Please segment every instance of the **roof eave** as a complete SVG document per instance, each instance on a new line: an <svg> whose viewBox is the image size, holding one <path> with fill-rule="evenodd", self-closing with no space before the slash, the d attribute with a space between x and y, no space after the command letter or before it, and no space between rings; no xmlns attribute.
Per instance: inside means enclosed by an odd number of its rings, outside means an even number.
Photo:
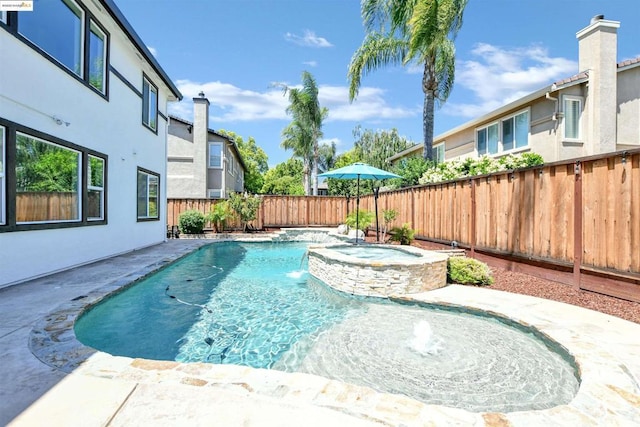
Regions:
<svg viewBox="0 0 640 427"><path fill-rule="evenodd" d="M145 44L122 13L113 0L100 0L114 20L118 24L129 39L164 82L167 86L172 94L176 99L174 100L182 100L183 96L164 70L149 50Z"/></svg>

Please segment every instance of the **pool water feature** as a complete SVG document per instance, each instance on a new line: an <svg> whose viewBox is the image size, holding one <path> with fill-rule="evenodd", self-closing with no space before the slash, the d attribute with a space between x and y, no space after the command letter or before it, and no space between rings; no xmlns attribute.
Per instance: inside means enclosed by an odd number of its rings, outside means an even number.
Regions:
<svg viewBox="0 0 640 427"><path fill-rule="evenodd" d="M454 312L443 307L429 308L395 303L384 300L350 296L333 290L309 275L303 262L307 243L251 243L223 242L207 246L90 309L76 322L76 335L82 343L112 354L153 359L242 365L316 374L392 393L401 393L425 402L482 411L504 411L547 408L569 402L577 391L578 383L575 367L562 349L549 350L549 345L531 333L514 328L493 317ZM425 321L430 326L429 352L415 346L425 332Z"/></svg>

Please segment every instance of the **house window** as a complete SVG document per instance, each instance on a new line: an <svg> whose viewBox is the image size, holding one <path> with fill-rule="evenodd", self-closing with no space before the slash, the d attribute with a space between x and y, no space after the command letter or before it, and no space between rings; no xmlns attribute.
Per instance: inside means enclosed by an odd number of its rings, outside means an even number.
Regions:
<svg viewBox="0 0 640 427"><path fill-rule="evenodd" d="M32 11L16 12L8 22L6 13L2 14L3 21L8 27L9 31L19 34L21 39L52 61L79 78L86 84L106 96L106 81L108 76L107 69L108 33L102 29L97 21L93 20L80 3L75 0L48 0L37 2Z"/></svg>
<svg viewBox="0 0 640 427"><path fill-rule="evenodd" d="M224 197L224 193L223 193L222 189L209 189L208 192L208 197L211 199L220 199Z"/></svg>
<svg viewBox="0 0 640 427"><path fill-rule="evenodd" d="M433 147L434 155L434 159L436 163L440 163L444 162L445 156L445 143L441 143Z"/></svg>
<svg viewBox="0 0 640 427"><path fill-rule="evenodd" d="M528 110L523 112L502 121L502 151L507 151L528 146L529 126L529 114Z"/></svg>
<svg viewBox="0 0 640 427"><path fill-rule="evenodd" d="M137 176L137 220L159 219L159 175L139 168Z"/></svg>
<svg viewBox="0 0 640 427"><path fill-rule="evenodd" d="M105 90L106 60L106 35L94 21L90 19L89 46L89 84L104 94Z"/></svg>
<svg viewBox="0 0 640 427"><path fill-rule="evenodd" d="M158 88L150 82L145 76L143 79L143 124L152 130L157 131L158 104Z"/></svg>
<svg viewBox="0 0 640 427"><path fill-rule="evenodd" d="M0 11L0 22L2 22L6 24L7 20L6 16L6 11Z"/></svg>
<svg viewBox="0 0 640 427"><path fill-rule="evenodd" d="M21 133L16 134L16 223L80 221L80 194L81 153L72 149Z"/></svg>
<svg viewBox="0 0 640 427"><path fill-rule="evenodd" d="M581 138L580 126L581 122L582 102L582 97L568 96L563 96L564 122L564 139L569 140L580 140Z"/></svg>
<svg viewBox="0 0 640 427"><path fill-rule="evenodd" d="M478 155L494 154L498 153L498 124L496 123L481 129L476 130L477 142L477 147Z"/></svg>
<svg viewBox="0 0 640 427"><path fill-rule="evenodd" d="M105 163L104 159L90 155L88 158L89 160L88 170L87 213L88 220L100 220L104 219L104 179Z"/></svg>
<svg viewBox="0 0 640 427"><path fill-rule="evenodd" d="M35 44L72 72L78 76L83 78L83 26L84 12L73 0L62 0L52 1L39 1L33 11L20 13L18 24L18 32Z"/></svg>
<svg viewBox="0 0 640 427"><path fill-rule="evenodd" d="M213 168L222 169L222 145L219 143L209 143L209 168Z"/></svg>
<svg viewBox="0 0 640 427"><path fill-rule="evenodd" d="M6 195L5 186L5 149L6 145L5 140L5 128L0 126L0 224L6 224L6 208L5 193Z"/></svg>

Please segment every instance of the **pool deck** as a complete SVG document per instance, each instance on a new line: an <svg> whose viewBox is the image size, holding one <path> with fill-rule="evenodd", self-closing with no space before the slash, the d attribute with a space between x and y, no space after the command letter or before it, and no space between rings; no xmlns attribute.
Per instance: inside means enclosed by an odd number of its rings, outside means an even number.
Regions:
<svg viewBox="0 0 640 427"><path fill-rule="evenodd" d="M392 395L311 375L226 365L184 364L117 357L91 350L77 342L72 327L74 319L83 307L209 242L205 240L178 239L0 290L0 425L23 426L45 425L53 426L210 425L233 426L422 426L426 425L523 426L569 426L640 425L640 325L601 313L553 301L473 287L451 286L412 296L416 300L471 307L493 312L536 328L565 347L576 358L581 374L581 383L578 393L570 403L545 410L504 413L473 413L458 409L424 404L403 396Z"/></svg>

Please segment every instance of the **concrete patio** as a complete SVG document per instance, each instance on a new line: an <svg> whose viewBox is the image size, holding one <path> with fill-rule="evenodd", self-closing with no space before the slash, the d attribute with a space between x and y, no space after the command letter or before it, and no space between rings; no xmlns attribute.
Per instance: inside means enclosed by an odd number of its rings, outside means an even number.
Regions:
<svg viewBox="0 0 640 427"><path fill-rule="evenodd" d="M117 357L91 350L77 342L72 327L75 317L85 306L118 288L138 279L210 241L191 239L179 239L0 290L0 351L2 384L0 388L0 425L29 426L46 424L51 426L144 425L350 426L495 425L547 426L586 425L640 425L640 325L600 313L552 301L478 288L451 286L414 296L417 300L467 306L498 313L511 319L533 326L562 345L574 355L580 369L582 382L577 395L570 403L546 410L505 413L477 413L421 403L403 396L392 395L315 376L226 365L184 364Z"/></svg>

